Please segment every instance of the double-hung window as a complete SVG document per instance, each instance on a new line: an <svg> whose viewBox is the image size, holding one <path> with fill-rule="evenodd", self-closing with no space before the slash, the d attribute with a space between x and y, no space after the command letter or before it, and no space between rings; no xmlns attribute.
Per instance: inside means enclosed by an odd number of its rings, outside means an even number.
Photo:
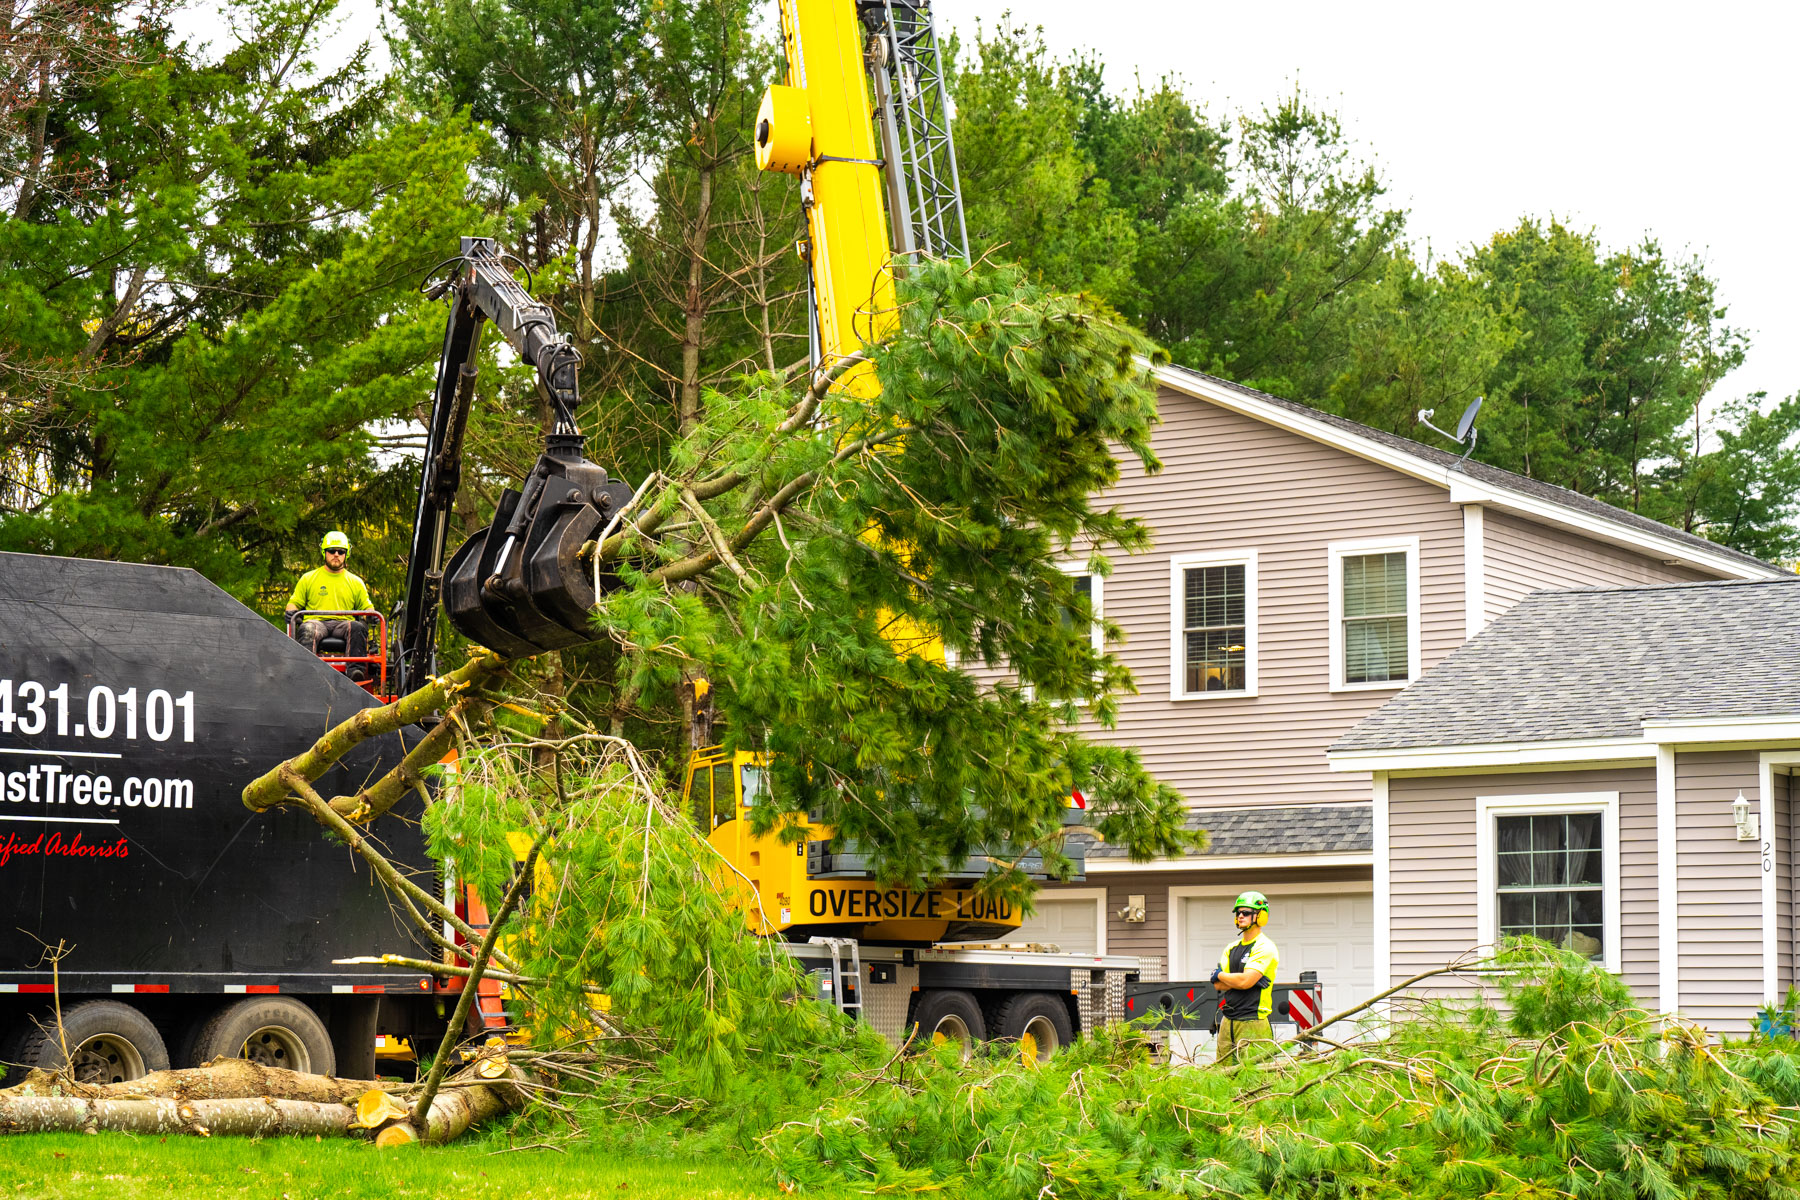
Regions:
<svg viewBox="0 0 1800 1200"><path fill-rule="evenodd" d="M1517 935L1540 938L1613 970L1619 970L1619 810L1617 792L1477 798L1478 912L1481 940L1489 945Z"/></svg>
<svg viewBox="0 0 1800 1200"><path fill-rule="evenodd" d="M1257 681L1257 564L1254 550L1227 553L1178 556L1171 559L1171 697L1177 699L1256 695Z"/></svg>
<svg viewBox="0 0 1800 1200"><path fill-rule="evenodd" d="M1418 542L1416 538L1335 543L1328 548L1330 690L1370 690L1403 687L1420 673L1419 628Z"/></svg>

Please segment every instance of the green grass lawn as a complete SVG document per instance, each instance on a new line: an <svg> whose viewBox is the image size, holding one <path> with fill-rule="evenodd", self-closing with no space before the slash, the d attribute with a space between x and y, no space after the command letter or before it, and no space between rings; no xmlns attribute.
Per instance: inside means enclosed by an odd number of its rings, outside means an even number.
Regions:
<svg viewBox="0 0 1800 1200"><path fill-rule="evenodd" d="M457 1200L606 1197L610 1200L663 1200L676 1197L703 1200L759 1200L781 1196L765 1169L754 1163L719 1163L631 1158L574 1144L564 1153L536 1149L494 1154L506 1142L478 1139L444 1148L378 1151L365 1142L347 1140L138 1137L121 1134L0 1135L0 1200L18 1197L92 1198L99 1200L180 1200L192 1196L248 1197L257 1200L301 1200L305 1198L453 1198Z"/></svg>

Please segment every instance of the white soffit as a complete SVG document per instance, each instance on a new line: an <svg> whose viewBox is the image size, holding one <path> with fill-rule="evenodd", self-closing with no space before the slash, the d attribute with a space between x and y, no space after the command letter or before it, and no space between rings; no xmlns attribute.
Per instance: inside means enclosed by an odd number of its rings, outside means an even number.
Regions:
<svg viewBox="0 0 1800 1200"><path fill-rule="evenodd" d="M1376 463L1449 490L1451 503L1485 505L1643 553L1672 564L1706 570L1730 579L1758 579L1786 575L1779 568L1764 565L1761 569L1730 556L1710 553L1706 549L1482 481L1371 439L1228 387L1154 368L1155 377L1161 385Z"/></svg>

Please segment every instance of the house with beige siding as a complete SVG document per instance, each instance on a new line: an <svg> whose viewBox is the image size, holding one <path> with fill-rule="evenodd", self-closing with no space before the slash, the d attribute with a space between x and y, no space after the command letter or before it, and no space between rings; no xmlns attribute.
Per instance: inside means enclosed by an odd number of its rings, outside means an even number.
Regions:
<svg viewBox="0 0 1800 1200"><path fill-rule="evenodd" d="M1021 938L1164 959L1173 979L1203 975L1232 931L1228 908L1237 891L1255 887L1271 896L1283 981L1317 970L1332 1008L1366 997L1391 965L1377 937L1377 789L1370 769L1334 769L1326 749L1532 591L1542 588L1768 578L1780 573L1765 563L1588 498L1206 375L1166 366L1158 371L1161 423L1152 442L1163 469L1147 475L1130 459L1120 482L1097 500L1146 520L1156 532L1151 551L1110 557L1110 573L1086 583L1097 609L1125 635L1113 648L1132 669L1139 691L1122 699L1115 729L1087 723L1088 736L1136 746L1155 775L1181 791L1212 841L1206 853L1178 861L1132 864L1113 847L1093 846L1083 882L1045 890ZM1073 547L1067 569L1085 574L1088 547ZM1004 667L964 663L965 669L999 679Z"/></svg>
<svg viewBox="0 0 1800 1200"><path fill-rule="evenodd" d="M1621 975L1647 1007L1698 1020L1719 1036L1744 1036L1757 1008L1794 984L1800 929L1795 920L1794 772L1800 768L1800 577L1786 579L1535 592L1337 741L1328 754L1334 769L1373 780L1375 962L1377 981L1401 982L1468 949L1519 933L1545 937ZM1453 982L1439 992L1466 992L1473 984Z"/></svg>

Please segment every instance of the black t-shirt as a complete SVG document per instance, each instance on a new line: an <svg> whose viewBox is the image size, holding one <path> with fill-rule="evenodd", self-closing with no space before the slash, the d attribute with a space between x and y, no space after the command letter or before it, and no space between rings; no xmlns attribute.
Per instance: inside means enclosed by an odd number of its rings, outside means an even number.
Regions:
<svg viewBox="0 0 1800 1200"><path fill-rule="evenodd" d="M1272 987L1272 980L1266 972L1261 982L1256 988L1223 990L1222 1016L1235 1021L1248 1021L1268 1016L1268 1011L1264 1006L1264 996ZM1246 968L1246 962L1257 943L1245 944L1240 941L1229 946L1224 954L1227 972L1234 974L1242 973Z"/></svg>

